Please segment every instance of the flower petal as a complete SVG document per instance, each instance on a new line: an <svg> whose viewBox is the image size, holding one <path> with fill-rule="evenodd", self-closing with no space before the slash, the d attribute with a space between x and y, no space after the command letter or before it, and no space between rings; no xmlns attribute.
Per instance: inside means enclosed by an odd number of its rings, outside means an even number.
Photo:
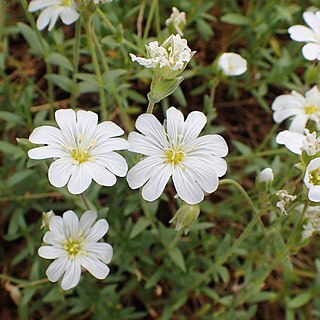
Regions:
<svg viewBox="0 0 320 320"><path fill-rule="evenodd" d="M129 170L126 178L130 187L130 188L135 189L140 187L148 181L153 173L159 166L163 165L163 159L159 157L148 157L142 160Z"/></svg>
<svg viewBox="0 0 320 320"><path fill-rule="evenodd" d="M79 134L86 138L84 139L89 141L93 139L93 134L94 134L98 124L98 116L96 113L89 111L79 110L76 114L77 120L78 134Z"/></svg>
<svg viewBox="0 0 320 320"><path fill-rule="evenodd" d="M196 204L201 202L204 198L204 193L200 186L199 185L195 180L195 178L190 171L191 170L182 170L179 166L175 171L174 169L173 178L173 182L178 195L180 198L189 204Z"/></svg>
<svg viewBox="0 0 320 320"><path fill-rule="evenodd" d="M55 127L51 126L41 126L39 127L34 129L30 136L29 137L30 142L37 144L46 144L53 145L59 147L62 145L60 144L65 144L65 141L63 136L61 130Z"/></svg>
<svg viewBox="0 0 320 320"><path fill-rule="evenodd" d="M73 173L76 167L72 164L72 160L70 159L61 158L53 162L50 166L48 172L48 177L51 184L56 187L62 187L66 185L69 180L70 177Z"/></svg>
<svg viewBox="0 0 320 320"><path fill-rule="evenodd" d="M162 164L161 166L157 166L153 172L152 175L147 183L146 183L142 189L142 196L145 200L149 201L153 201L160 197L169 179L172 174L172 168L171 166L166 164Z"/></svg>
<svg viewBox="0 0 320 320"><path fill-rule="evenodd" d="M79 258L75 258L74 260L68 260L66 267L66 271L61 282L61 286L63 290L68 290L74 287L79 283L81 274L81 264Z"/></svg>
<svg viewBox="0 0 320 320"><path fill-rule="evenodd" d="M141 114L136 121L135 127L136 127L138 131L139 131L147 137L151 138L150 140L151 142L152 140L155 145L159 145L159 147L163 146L163 142L165 139L165 132L163 127L161 124L153 114Z"/></svg>
<svg viewBox="0 0 320 320"><path fill-rule="evenodd" d="M316 37L314 31L307 27L302 25L294 25L288 29L288 32L292 40L299 42L307 42L312 41L312 42L316 41Z"/></svg>
<svg viewBox="0 0 320 320"><path fill-rule="evenodd" d="M73 210L69 210L63 213L63 220L65 224L65 230L67 238L69 238L76 239L79 235L79 221L78 217Z"/></svg>
<svg viewBox="0 0 320 320"><path fill-rule="evenodd" d="M114 174L101 165L99 165L96 163L91 163L89 162L85 164L87 174L97 183L100 185L105 186L113 186L116 182L116 178Z"/></svg>
<svg viewBox="0 0 320 320"><path fill-rule="evenodd" d="M308 115L304 114L300 114L300 115L295 116L291 123L289 129L290 131L299 132L297 133L302 133L306 127L306 124L308 120Z"/></svg>
<svg viewBox="0 0 320 320"><path fill-rule="evenodd" d="M303 134L297 132L293 132L288 130L286 130L279 133L276 138L276 141L278 144L285 145L287 149L296 154L300 155L302 152L303 141L305 137Z"/></svg>
<svg viewBox="0 0 320 320"><path fill-rule="evenodd" d="M104 167L105 167L114 174L120 177L124 177L126 174L128 170L128 166L126 160L119 154L115 152L111 152L107 154L105 154L102 159L102 157L97 159L96 163Z"/></svg>
<svg viewBox="0 0 320 320"><path fill-rule="evenodd" d="M36 23L37 27L37 29L41 31L42 30L49 24L52 16L52 7L47 7L49 8L44 9L40 14L38 18Z"/></svg>
<svg viewBox="0 0 320 320"><path fill-rule="evenodd" d="M88 165L87 166L88 162L83 164L77 165L74 169L72 173L69 181L67 187L70 193L75 194L79 194L84 192L90 185L92 181L92 179L91 174L89 174L87 169Z"/></svg>
<svg viewBox="0 0 320 320"><path fill-rule="evenodd" d="M79 14L75 9L70 7L66 7L60 14L62 22L67 25L69 25L73 23L78 19L80 15Z"/></svg>
<svg viewBox="0 0 320 320"><path fill-rule="evenodd" d="M62 257L64 258L59 258L52 262L49 266L46 271L46 274L50 282L57 282L61 277L66 270L66 268L68 264L68 257Z"/></svg>
<svg viewBox="0 0 320 320"><path fill-rule="evenodd" d="M129 145L128 150L132 152L138 153L149 156L156 155L163 152L164 145L163 144L164 139L161 143L154 139L149 136L145 136L139 133L135 132L131 132L128 137L128 141Z"/></svg>
<svg viewBox="0 0 320 320"><path fill-rule="evenodd" d="M66 256L66 251L61 248L54 246L42 246L38 249L38 253L40 257L47 259L53 259L60 258Z"/></svg>
<svg viewBox="0 0 320 320"><path fill-rule="evenodd" d="M182 134L184 130L184 117L181 111L180 111L174 107L170 107L167 111L166 113L167 119L167 132L170 138L170 139L177 140L179 135L183 135Z"/></svg>
<svg viewBox="0 0 320 320"><path fill-rule="evenodd" d="M111 121L105 121L97 125L95 136L95 139L100 140L102 137L102 139L106 139L112 137L116 137L124 134L124 132L118 125Z"/></svg>
<svg viewBox="0 0 320 320"><path fill-rule="evenodd" d="M89 229L87 233L85 233L85 237L87 242L96 242L100 240L107 232L109 228L109 225L106 219L101 219L97 221L90 230Z"/></svg>
<svg viewBox="0 0 320 320"><path fill-rule="evenodd" d="M96 243L91 243L84 245L83 249L87 251L89 257L94 257L95 259L99 259L103 262L108 264L111 260L113 255L113 249L111 245L107 243L98 242Z"/></svg>
<svg viewBox="0 0 320 320"><path fill-rule="evenodd" d="M320 202L320 186L311 186L309 190L308 195L309 200L316 202Z"/></svg>
<svg viewBox="0 0 320 320"><path fill-rule="evenodd" d="M198 136L206 124L207 120L206 116L202 112L196 111L192 111L188 116L185 122L184 127L184 131L183 135L184 137L184 141L186 144L190 141L191 141L198 137Z"/></svg>
<svg viewBox="0 0 320 320"><path fill-rule="evenodd" d="M202 153L206 154L208 153L219 157L223 157L227 155L228 151L228 147L225 140L222 136L215 134L209 134L211 135L207 135L197 138L194 143L194 147L195 151L190 154L194 155L198 153Z"/></svg>
<svg viewBox="0 0 320 320"><path fill-rule="evenodd" d="M68 154L61 148L56 148L49 146L43 146L45 147L40 147L34 148L29 150L28 153L29 158L37 160L52 158L59 158L64 157Z"/></svg>
<svg viewBox="0 0 320 320"><path fill-rule="evenodd" d="M93 225L97 218L97 214L96 212L92 210L87 210L89 211L84 212L80 219L79 228L80 229L83 231L89 230Z"/></svg>
<svg viewBox="0 0 320 320"><path fill-rule="evenodd" d="M75 111L71 109L64 109L66 110L60 109L62 110L57 110L55 113L55 118L57 123L66 139L70 141L70 137L74 138L77 134L77 130L76 115Z"/></svg>
<svg viewBox="0 0 320 320"><path fill-rule="evenodd" d="M304 45L302 49L303 56L309 61L317 59L319 60L320 50L320 44L314 43L309 43L305 45Z"/></svg>
<svg viewBox="0 0 320 320"><path fill-rule="evenodd" d="M81 265L92 274L95 278L100 279L105 279L108 275L110 271L109 267L105 264L99 260L91 257L86 257L82 256L81 259Z"/></svg>

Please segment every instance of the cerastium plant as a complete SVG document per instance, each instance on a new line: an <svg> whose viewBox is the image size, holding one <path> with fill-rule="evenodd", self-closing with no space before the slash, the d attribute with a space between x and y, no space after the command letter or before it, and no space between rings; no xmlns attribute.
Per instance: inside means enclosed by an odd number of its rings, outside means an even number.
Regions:
<svg viewBox="0 0 320 320"><path fill-rule="evenodd" d="M205 40L215 18L209 13L213 4L206 0L197 13L197 0L175 5L163 20L162 4L156 0L132 4L105 0L22 0L21 4L30 25L19 23L18 28L31 46L33 55L44 60L46 74L30 99L45 99L45 104L33 107L34 117L25 122L1 113L0 118L4 116L15 121L29 133L28 139L17 139L23 151L16 159L28 157L26 177L33 175L40 181L30 183L30 190L43 190L32 195L28 189L21 197L48 199L45 203L35 202L30 206L37 222L34 238L25 221L17 214L21 234L26 234L31 254L37 251L40 257L53 260L49 266L38 256L30 271L30 281L7 276L7 269L0 275L22 314L30 299L36 299L37 289L47 303L60 301L62 305L51 313L61 316L65 310L71 310L67 317L87 311L97 319L171 319L174 312L189 308L191 292L205 297L204 304L193 313L194 319L238 319L235 315L239 311L239 319L248 319L254 315L259 301L283 299L264 287L271 273L281 264L286 271L295 270L290 257L307 244L312 235L320 232L319 206L320 198L320 92L317 83L298 89L296 83L288 83L291 92L277 96L271 106L276 124L254 153L245 145L233 140L221 126L214 126L216 93L221 87L227 101L227 91L237 97L238 89L252 93L263 76L257 70L266 64L244 50L234 53L226 45L209 61L201 61L206 54L196 40L194 26L202 30ZM297 24L289 28L290 38L306 43L301 51L307 60L320 60L320 10L304 12L303 17L310 28ZM296 305L303 305L314 297L311 291L302 296L283 298L289 319ZM251 20L239 13L228 13L221 20L243 27L250 26ZM256 173L255 184L242 178L252 171ZM288 129L275 134L279 127L288 118ZM238 160L250 163L245 167L233 167ZM199 105L197 95L203 95L206 106ZM100 281L96 281L85 275L80 279L85 270ZM264 52L265 61L270 60L270 52ZM233 157L234 147L242 153ZM41 211L45 211L39 231ZM143 305L134 310L129 304ZM273 38L270 45L279 48ZM198 85L198 77L207 82ZM108 233L108 243L101 240ZM247 182L244 188L237 180ZM47 282L59 282L59 287ZM257 23L262 19L253 17Z"/></svg>

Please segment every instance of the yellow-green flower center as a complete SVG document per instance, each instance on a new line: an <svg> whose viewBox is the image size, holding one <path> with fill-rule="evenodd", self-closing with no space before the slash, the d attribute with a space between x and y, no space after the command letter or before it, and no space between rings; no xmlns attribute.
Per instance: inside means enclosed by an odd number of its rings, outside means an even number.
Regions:
<svg viewBox="0 0 320 320"><path fill-rule="evenodd" d="M72 3L72 0L62 0L61 2L61 6L69 6L70 7Z"/></svg>
<svg viewBox="0 0 320 320"><path fill-rule="evenodd" d="M309 178L309 182L314 185L320 185L320 168L316 168L318 169L313 169L315 170L310 171L308 176Z"/></svg>
<svg viewBox="0 0 320 320"><path fill-rule="evenodd" d="M319 110L320 109L316 106L310 105L312 106L309 106L305 107L304 112L305 110L305 114L311 115L318 112Z"/></svg>
<svg viewBox="0 0 320 320"><path fill-rule="evenodd" d="M81 164L85 162L89 161L90 157L90 154L88 150L80 148L75 149L74 147L71 151L71 155L78 164Z"/></svg>
<svg viewBox="0 0 320 320"><path fill-rule="evenodd" d="M164 162L170 164L178 165L179 164L183 161L185 154L181 149L182 148L177 148L176 150L172 149L168 149L165 153L165 158Z"/></svg>
<svg viewBox="0 0 320 320"><path fill-rule="evenodd" d="M70 238L66 240L64 244L64 248L67 252L68 254L71 259L74 259L75 256L80 255L85 255L86 253L86 252L82 250L82 246L83 242L81 239L76 239Z"/></svg>

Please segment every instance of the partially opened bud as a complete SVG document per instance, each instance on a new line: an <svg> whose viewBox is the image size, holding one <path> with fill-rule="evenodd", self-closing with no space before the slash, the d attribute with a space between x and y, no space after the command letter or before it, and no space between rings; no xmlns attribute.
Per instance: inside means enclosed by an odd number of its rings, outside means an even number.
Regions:
<svg viewBox="0 0 320 320"><path fill-rule="evenodd" d="M266 168L260 172L257 177L256 182L257 187L262 191L267 191L271 185L273 181L274 177L273 170L270 168Z"/></svg>
<svg viewBox="0 0 320 320"><path fill-rule="evenodd" d="M194 223L198 217L200 213L200 209L199 205L193 205L185 204L177 210L176 214L174 216L170 221L170 223L175 223L176 225L175 230L178 231L183 230L185 235L187 234Z"/></svg>
<svg viewBox="0 0 320 320"><path fill-rule="evenodd" d="M53 211L54 210L51 210L47 212L43 212L42 215L42 223L40 228L43 229L43 228L47 230L49 229L49 225L51 220L55 215Z"/></svg>

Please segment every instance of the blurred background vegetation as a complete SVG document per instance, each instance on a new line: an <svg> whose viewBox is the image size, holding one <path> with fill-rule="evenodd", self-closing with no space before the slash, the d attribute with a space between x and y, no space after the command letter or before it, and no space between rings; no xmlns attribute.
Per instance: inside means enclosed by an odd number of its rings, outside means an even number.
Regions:
<svg viewBox="0 0 320 320"><path fill-rule="evenodd" d="M142 202L138 191L132 191L123 178L111 189L92 184L86 195L100 217L108 220L110 229L105 240L113 245L114 251L110 276L101 282L86 274L75 289L65 292L56 284L42 283L48 263L36 254L44 233L40 229L42 212L53 209L56 215L73 208L79 214L86 210L80 198L69 194L66 189L56 189L48 183L46 168L50 161L40 163L28 159L23 141L18 144L16 138L27 138L35 126L53 123L49 110L70 107L75 107L99 112L99 82L94 73L86 37L80 21L71 26L57 25L52 32L36 32L32 27L36 16L26 12L22 1L1 1L0 32L0 271L0 319L171 319L271 319L320 319L320 281L319 238L315 237L301 248L300 236L290 237L300 213L293 208L288 216L281 216L275 207L262 207L265 230L255 226L248 237L230 257L225 254L252 218L252 213L237 190L232 187L222 186L202 203L200 217L187 236L175 232L169 221L177 210L174 188L169 185L161 199L151 203ZM272 167L276 175L273 189L299 190L299 171L293 167L296 161L286 150L277 147L273 138L279 127L273 125L270 105L276 96L293 89L302 92L320 81L319 65L304 60L299 44L288 39L287 27L302 22L302 13L307 7L320 5L318 1L262 0L233 1L211 0L160 0L125 1L115 0L110 4L100 5L92 21L102 50L98 54L104 68L102 85L106 100L106 116L129 132L133 130L135 118L146 110L151 73L130 60L129 53L144 55L144 45L153 40L163 41L169 34L164 22L170 16L172 5L187 13L187 24L184 35L191 49L198 51L184 74L185 80L174 94L156 106L155 114L162 121L164 112L172 104L186 114L194 109L205 112L209 120L205 132L219 132L225 137L230 147L227 176L240 182L258 204L259 194L254 182L256 173L268 166ZM248 73L240 77L224 79L216 86L213 70L213 61L223 51L238 52L249 61ZM137 162L137 155L123 152L130 166ZM75 56L76 32L81 32L79 57Z"/></svg>

